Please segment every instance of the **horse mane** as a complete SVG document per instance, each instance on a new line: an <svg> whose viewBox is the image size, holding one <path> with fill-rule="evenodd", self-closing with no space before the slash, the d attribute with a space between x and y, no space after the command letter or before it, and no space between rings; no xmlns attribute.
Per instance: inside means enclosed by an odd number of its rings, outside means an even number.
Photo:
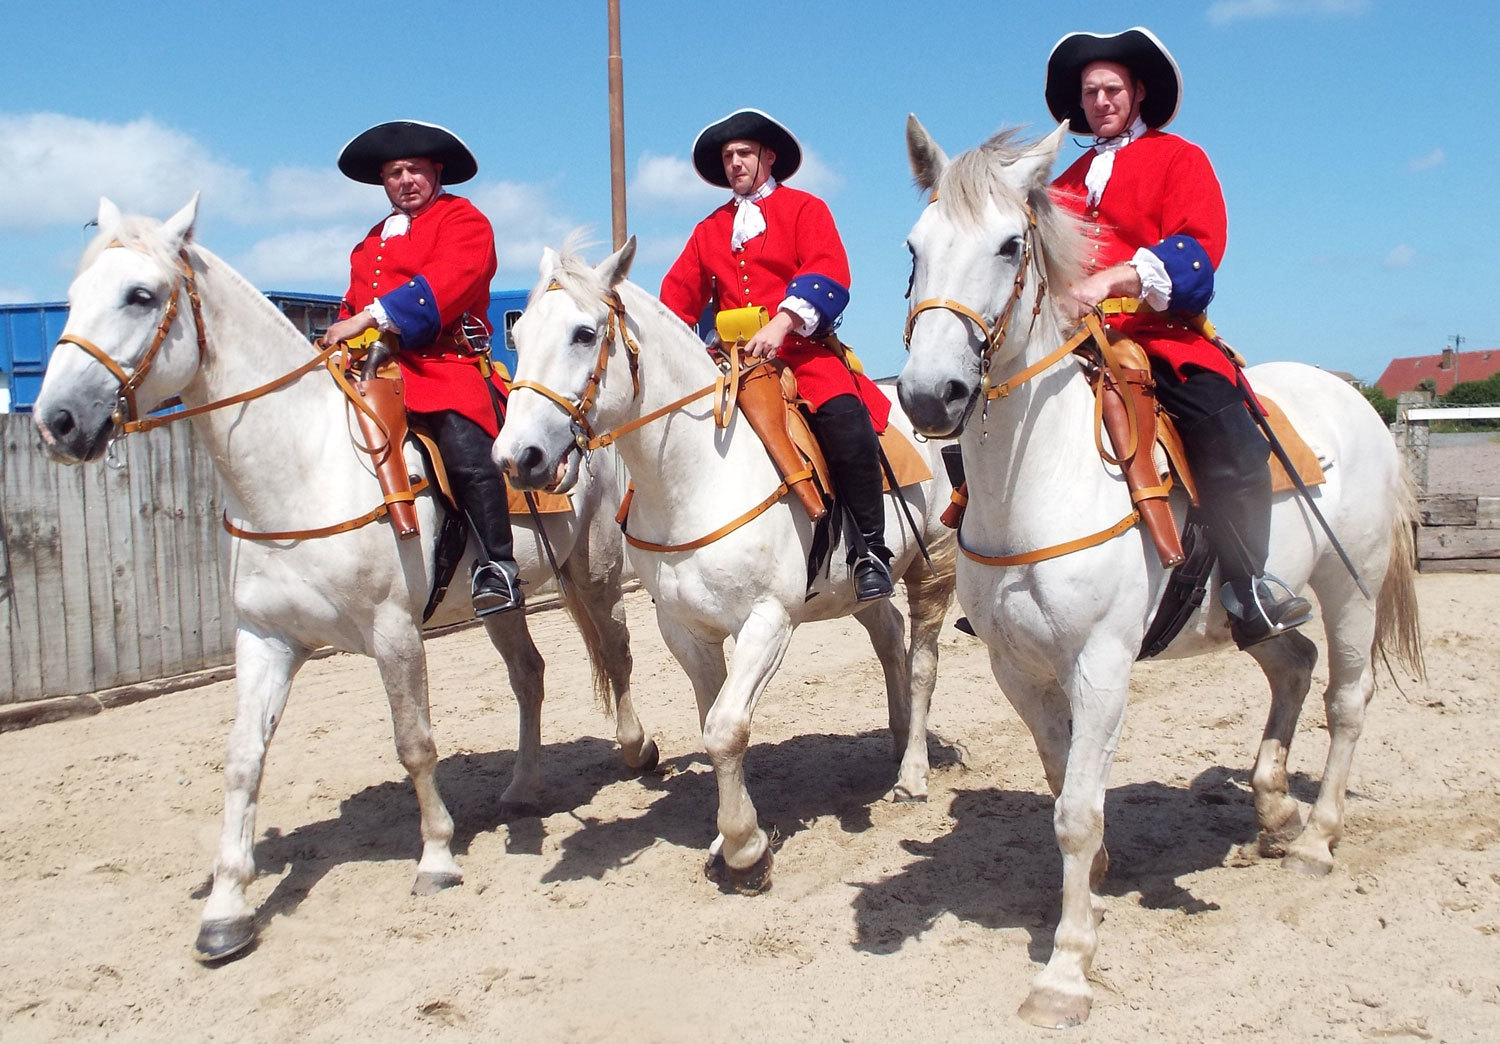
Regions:
<svg viewBox="0 0 1500 1044"><path fill-rule="evenodd" d="M582 308L592 310L605 300L610 290L581 252L592 244L583 229L575 229L566 238L558 254L557 262L549 277L540 278L528 295L528 307L555 282ZM637 304L643 304L659 317L669 319L685 332L696 339L696 333L672 313L653 293L627 281L621 283L622 288L629 285L640 291L641 301Z"/></svg>
<svg viewBox="0 0 1500 1044"><path fill-rule="evenodd" d="M175 268L177 260L160 242L158 237L151 234L162 225L157 219L139 215L122 215L120 224L107 232L102 230L85 248L75 271L75 276L89 268L104 250L117 243L127 245L144 253L170 270Z"/></svg>
<svg viewBox="0 0 1500 1044"><path fill-rule="evenodd" d="M939 205L948 208L956 218L973 223L978 222L987 203L992 201L1018 210L1030 206L1037 222L1036 248L1049 285L1055 293L1076 282L1082 273L1086 244L1086 223L1055 203L1045 185L1024 195L1009 184L1003 175L1003 169L1014 163L1036 145L1035 141L1021 139L1019 127L1003 128L981 145L954 158L944 169L937 186Z"/></svg>

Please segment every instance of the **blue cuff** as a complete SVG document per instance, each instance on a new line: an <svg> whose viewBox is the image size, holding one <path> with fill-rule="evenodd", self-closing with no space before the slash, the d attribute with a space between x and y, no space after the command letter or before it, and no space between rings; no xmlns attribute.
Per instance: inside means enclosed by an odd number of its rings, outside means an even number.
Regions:
<svg viewBox="0 0 1500 1044"><path fill-rule="evenodd" d="M1195 314L1204 312L1214 295L1214 269L1211 261L1201 244L1191 236L1175 235L1148 249L1161 261L1172 284L1172 291L1167 310Z"/></svg>
<svg viewBox="0 0 1500 1044"><path fill-rule="evenodd" d="M435 297L424 277L417 275L407 283L380 297L380 302L394 325L399 329L403 346L417 348L425 347L435 341L441 331L441 319Z"/></svg>
<svg viewBox="0 0 1500 1044"><path fill-rule="evenodd" d="M845 286L826 276L814 273L796 276L787 286L786 296L799 298L807 302L820 315L820 321L812 336L818 336L828 333L837 323L849 300L849 291Z"/></svg>

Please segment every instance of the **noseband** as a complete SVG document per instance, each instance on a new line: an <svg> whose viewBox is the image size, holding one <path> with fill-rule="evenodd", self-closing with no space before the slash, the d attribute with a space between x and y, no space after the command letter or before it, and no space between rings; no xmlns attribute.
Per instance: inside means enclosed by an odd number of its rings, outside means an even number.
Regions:
<svg viewBox="0 0 1500 1044"><path fill-rule="evenodd" d="M158 324L151 344L135 368L134 375L128 375L117 362L95 344L87 339L73 334L64 334L58 338L58 344L69 343L81 348L106 368L121 385L112 419L123 433L132 433L140 428L141 423L134 393L147 376L177 317L179 291L186 291L195 323L200 363L206 354L206 332L194 273L187 253L184 249L179 251L177 261L179 274L173 285L171 295L164 313ZM127 244L115 240L104 249L126 248Z"/></svg>

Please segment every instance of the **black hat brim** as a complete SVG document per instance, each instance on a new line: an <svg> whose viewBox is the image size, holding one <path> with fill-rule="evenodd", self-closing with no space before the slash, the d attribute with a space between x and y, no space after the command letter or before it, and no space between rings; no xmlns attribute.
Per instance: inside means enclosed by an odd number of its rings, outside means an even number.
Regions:
<svg viewBox="0 0 1500 1044"><path fill-rule="evenodd" d="M741 109L703 128L694 141L692 152L693 165L702 179L712 185L723 188L731 187L723 169L722 148L729 142L739 140L755 141L772 150L776 157L770 174L779 182L784 182L800 168L802 153L800 145L790 130L764 112L754 109Z"/></svg>
<svg viewBox="0 0 1500 1044"><path fill-rule="evenodd" d="M381 169L385 163L402 158L423 157L442 165L441 181L444 186L466 182L477 174L477 161L465 143L449 130L438 125L416 121L392 121L372 127L349 141L340 152L337 166L347 177L358 182L375 185L382 184Z"/></svg>
<svg viewBox="0 0 1500 1044"><path fill-rule="evenodd" d="M1083 32L1066 35L1055 45L1047 63L1045 97L1049 112L1060 122L1066 121L1073 132L1089 134L1091 130L1081 104L1081 75L1086 66L1097 61L1111 61L1127 67L1137 81L1145 85L1146 91L1140 110L1141 119L1149 127L1161 129L1175 118L1181 103L1182 85L1180 69L1168 50L1154 34L1141 26L1120 33L1104 36Z"/></svg>

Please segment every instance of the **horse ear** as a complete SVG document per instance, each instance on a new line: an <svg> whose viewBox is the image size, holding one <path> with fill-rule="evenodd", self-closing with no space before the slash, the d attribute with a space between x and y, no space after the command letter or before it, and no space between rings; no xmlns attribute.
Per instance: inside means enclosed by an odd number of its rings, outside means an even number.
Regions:
<svg viewBox="0 0 1500 1044"><path fill-rule="evenodd" d="M636 253L637 241L633 234L622 247L595 268L595 272L607 286L613 287L626 278Z"/></svg>
<svg viewBox="0 0 1500 1044"><path fill-rule="evenodd" d="M935 187L948 162L948 157L932 138L914 114L909 114L906 124L906 136L909 159L916 184L925 191L930 191Z"/></svg>
<svg viewBox="0 0 1500 1044"><path fill-rule="evenodd" d="M112 201L105 197L100 198L96 222L101 234L115 229L122 223L122 216L120 210Z"/></svg>
<svg viewBox="0 0 1500 1044"><path fill-rule="evenodd" d="M191 238L195 223L198 205L201 194L196 192L186 205L163 224L161 233L168 246L175 251L181 249Z"/></svg>
<svg viewBox="0 0 1500 1044"><path fill-rule="evenodd" d="M1007 181L1025 193L1044 188L1050 179L1050 174L1064 137L1069 129L1067 123L1063 123L1054 131L1033 145L1007 168Z"/></svg>
<svg viewBox="0 0 1500 1044"><path fill-rule="evenodd" d="M545 246L539 265L539 276L543 279L550 278L557 267L559 256L555 250L549 246Z"/></svg>

